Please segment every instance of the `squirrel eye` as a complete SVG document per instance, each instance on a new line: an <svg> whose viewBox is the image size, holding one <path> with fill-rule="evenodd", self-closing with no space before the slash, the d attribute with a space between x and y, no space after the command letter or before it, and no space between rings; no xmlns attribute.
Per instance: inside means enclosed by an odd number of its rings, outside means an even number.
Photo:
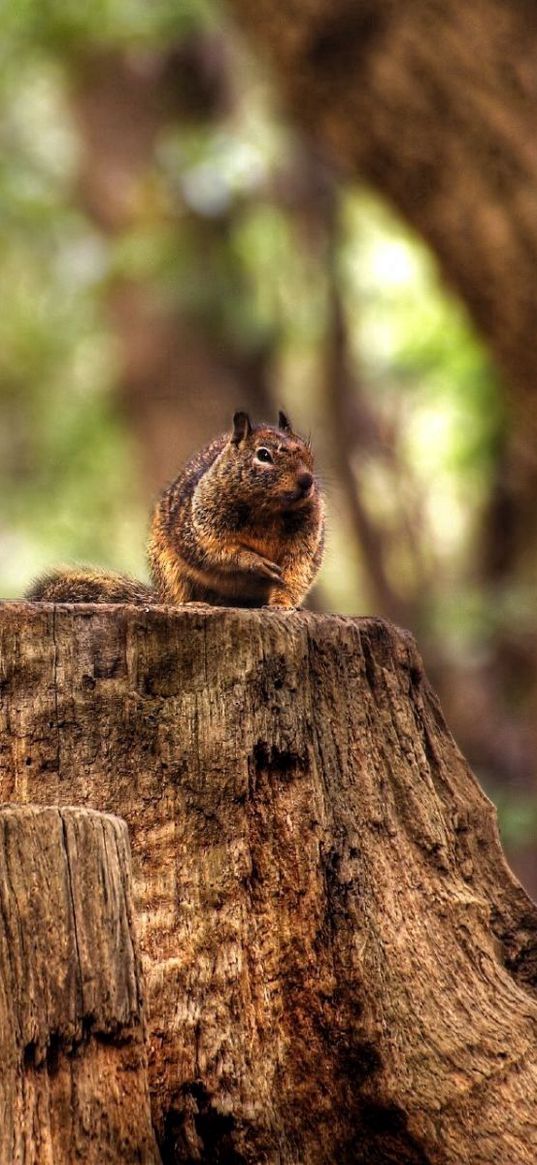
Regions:
<svg viewBox="0 0 537 1165"><path fill-rule="evenodd" d="M269 450L265 447L261 447L256 450L256 456L259 461L267 463L273 463L273 458Z"/></svg>

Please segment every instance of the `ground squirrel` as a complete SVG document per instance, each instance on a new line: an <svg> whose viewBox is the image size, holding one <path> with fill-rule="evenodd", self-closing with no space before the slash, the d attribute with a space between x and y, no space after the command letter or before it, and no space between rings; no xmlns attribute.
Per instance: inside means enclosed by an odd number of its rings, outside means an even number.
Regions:
<svg viewBox="0 0 537 1165"><path fill-rule="evenodd" d="M253 426L247 413L235 412L232 431L215 439L192 458L173 483L160 496L152 516L148 552L152 587L120 575L93 568L58 568L37 581L25 595L29 600L60 602L100 602L141 604L203 602L208 604L241 607L278 606L291 608L301 604L321 565L324 537L324 503L314 474L311 445L294 433L285 413L279 412L278 427L265 424Z"/></svg>

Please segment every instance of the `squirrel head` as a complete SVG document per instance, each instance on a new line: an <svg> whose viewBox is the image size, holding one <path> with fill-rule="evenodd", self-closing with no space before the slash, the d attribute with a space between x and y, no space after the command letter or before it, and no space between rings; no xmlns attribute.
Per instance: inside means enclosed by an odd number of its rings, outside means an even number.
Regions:
<svg viewBox="0 0 537 1165"><path fill-rule="evenodd" d="M314 475L313 457L310 445L294 432L284 411L279 412L277 426L262 424L254 426L246 412L240 411L234 414L232 431L219 461L218 472L225 471L228 491L231 482L236 483L236 497L242 494L257 514L307 510L314 505L319 494Z"/></svg>

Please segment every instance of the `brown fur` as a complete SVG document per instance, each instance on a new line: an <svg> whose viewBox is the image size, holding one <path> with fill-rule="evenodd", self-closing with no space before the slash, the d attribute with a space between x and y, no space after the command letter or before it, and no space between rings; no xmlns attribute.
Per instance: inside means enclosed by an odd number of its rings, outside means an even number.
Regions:
<svg viewBox="0 0 537 1165"><path fill-rule="evenodd" d="M293 432L283 412L279 415L279 427L264 425L253 427L246 413L236 413L232 432L216 439L196 454L158 500L152 518L148 552L153 588L125 577L94 569L56 570L37 582L28 593L27 598L59 602L182 603L200 601L215 605L255 607L264 605L290 607L300 604L312 583L322 560L324 533L324 503L314 475L311 447Z"/></svg>
<svg viewBox="0 0 537 1165"><path fill-rule="evenodd" d="M128 603L141 604L154 603L159 601L154 589L134 579L95 567L57 567L34 582L26 593L26 598L35 601L64 602L79 603L83 602L98 603Z"/></svg>

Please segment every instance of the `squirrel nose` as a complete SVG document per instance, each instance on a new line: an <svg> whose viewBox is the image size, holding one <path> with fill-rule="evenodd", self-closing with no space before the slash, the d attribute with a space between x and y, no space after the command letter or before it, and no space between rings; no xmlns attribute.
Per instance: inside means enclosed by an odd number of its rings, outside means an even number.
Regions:
<svg viewBox="0 0 537 1165"><path fill-rule="evenodd" d="M313 483L313 475L309 472L301 472L297 477L297 483L303 494L307 494L311 487Z"/></svg>

